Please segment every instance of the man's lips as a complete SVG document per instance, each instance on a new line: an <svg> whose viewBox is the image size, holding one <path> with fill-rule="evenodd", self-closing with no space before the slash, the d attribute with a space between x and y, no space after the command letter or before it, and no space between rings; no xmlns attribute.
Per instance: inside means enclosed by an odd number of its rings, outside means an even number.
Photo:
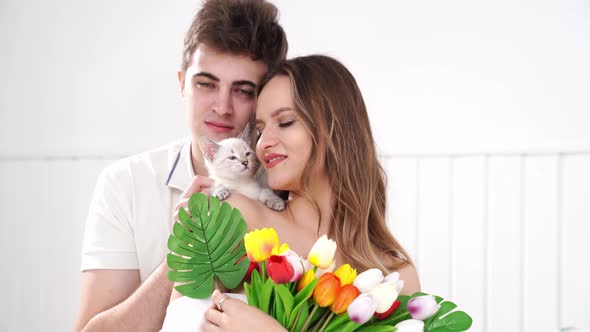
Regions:
<svg viewBox="0 0 590 332"><path fill-rule="evenodd" d="M288 157L285 155L277 154L271 153L273 154L268 154L263 157L263 159L265 163L267 168L271 168L275 166L286 159Z"/></svg>
<svg viewBox="0 0 590 332"><path fill-rule="evenodd" d="M210 121L205 121L205 123L207 126L215 131L220 132L230 132L235 128L231 125L218 122Z"/></svg>

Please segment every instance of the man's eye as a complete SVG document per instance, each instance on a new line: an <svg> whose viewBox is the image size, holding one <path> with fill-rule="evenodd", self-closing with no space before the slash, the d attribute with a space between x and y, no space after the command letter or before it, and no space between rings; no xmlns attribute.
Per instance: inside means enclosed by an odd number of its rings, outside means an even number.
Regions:
<svg viewBox="0 0 590 332"><path fill-rule="evenodd" d="M294 119L293 121L289 121L281 123L279 123L279 127L283 128L288 127L294 123Z"/></svg>
<svg viewBox="0 0 590 332"><path fill-rule="evenodd" d="M254 92L249 90L243 89L238 89L237 92L244 95L251 97L254 95Z"/></svg>
<svg viewBox="0 0 590 332"><path fill-rule="evenodd" d="M195 84L199 87L208 88L212 88L214 87L213 84L205 82L198 82Z"/></svg>
<svg viewBox="0 0 590 332"><path fill-rule="evenodd" d="M229 158L228 156L228 159L233 160L238 159L234 156L230 156Z"/></svg>

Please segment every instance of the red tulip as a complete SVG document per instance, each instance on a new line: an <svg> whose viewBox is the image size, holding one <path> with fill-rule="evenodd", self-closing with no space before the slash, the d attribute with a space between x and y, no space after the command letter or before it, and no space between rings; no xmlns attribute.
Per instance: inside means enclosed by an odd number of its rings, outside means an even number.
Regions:
<svg viewBox="0 0 590 332"><path fill-rule="evenodd" d="M341 288L337 297L330 307L331 311L338 315L346 311L351 302L358 296L360 292L355 286L351 284L347 284L342 287Z"/></svg>
<svg viewBox="0 0 590 332"><path fill-rule="evenodd" d="M289 282L292 278L294 274L294 270L285 256L272 255L268 260L267 265L268 273L270 277L275 283L280 284Z"/></svg>
<svg viewBox="0 0 590 332"><path fill-rule="evenodd" d="M332 273L329 272L322 275L319 280L314 290L314 299L318 306L322 307L326 307L331 305L336 299L340 290L340 282L339 278Z"/></svg>

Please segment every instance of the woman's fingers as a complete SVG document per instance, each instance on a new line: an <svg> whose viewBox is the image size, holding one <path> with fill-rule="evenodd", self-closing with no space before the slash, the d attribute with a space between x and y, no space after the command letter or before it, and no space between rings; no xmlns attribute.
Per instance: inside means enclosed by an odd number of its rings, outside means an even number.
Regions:
<svg viewBox="0 0 590 332"><path fill-rule="evenodd" d="M211 307L206 310L204 315L205 317L205 321L213 325L220 327L222 324L222 317L223 313L219 311L215 308Z"/></svg>

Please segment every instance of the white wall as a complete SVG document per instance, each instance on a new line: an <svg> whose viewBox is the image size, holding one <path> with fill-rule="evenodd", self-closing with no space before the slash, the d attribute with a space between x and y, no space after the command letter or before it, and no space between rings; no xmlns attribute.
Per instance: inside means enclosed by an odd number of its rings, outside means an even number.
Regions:
<svg viewBox="0 0 590 332"><path fill-rule="evenodd" d="M289 38L291 56L320 52L337 57L354 73L365 96L374 129L390 178L390 220L392 229L415 256L425 291L450 296L476 318L473 331L554 331L568 325L590 327L590 313L583 301L590 296L588 259L590 227L590 152L590 9L585 1L409 1L283 1L276 2ZM62 0L52 2L4 0L0 3L0 247L3 251L1 276L0 331L71 330L78 300L80 246L83 223L96 175L109 161L187 135L176 80L184 33L197 6L196 1L118 1L86 2Z"/></svg>

